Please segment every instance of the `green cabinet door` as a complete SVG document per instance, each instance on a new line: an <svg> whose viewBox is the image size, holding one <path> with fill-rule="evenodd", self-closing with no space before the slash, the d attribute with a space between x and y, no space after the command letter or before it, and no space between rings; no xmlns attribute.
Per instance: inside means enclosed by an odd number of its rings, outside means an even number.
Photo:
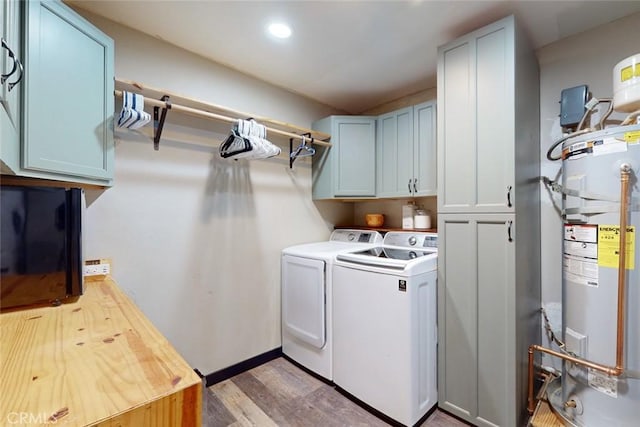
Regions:
<svg viewBox="0 0 640 427"><path fill-rule="evenodd" d="M336 152L337 166L334 170L335 195L344 197L355 196L375 196L375 163L376 159L375 146L376 123L375 119L367 118L344 118L336 121L335 126L339 141Z"/></svg>
<svg viewBox="0 0 640 427"><path fill-rule="evenodd" d="M520 399L523 390L515 386L519 376L524 374L521 355L516 354L516 336L523 331L516 329L522 325L516 314L516 269L515 216L511 214L439 214L438 219L439 247L438 258L438 296L439 406L477 426L518 426L524 408Z"/></svg>
<svg viewBox="0 0 640 427"><path fill-rule="evenodd" d="M114 166L113 117L114 106L113 85L114 50L113 41L61 2L53 1L30 1L26 4L25 31L27 42L25 46L25 73L22 145L22 169L32 172L26 175L75 181L74 177L86 178L90 182L108 185L112 179Z"/></svg>
<svg viewBox="0 0 640 427"><path fill-rule="evenodd" d="M539 145L539 73L535 52L529 44L522 28L516 25L515 18L510 16L473 32L438 48L438 211L451 213L486 212L514 213L518 204L528 204L533 180L538 181Z"/></svg>
<svg viewBox="0 0 640 427"><path fill-rule="evenodd" d="M436 105L435 101L430 101L413 106L413 122L414 128L413 137L414 143L412 163L413 161L413 178L414 176L413 188L415 197L433 196L437 195L437 148L436 125Z"/></svg>
<svg viewBox="0 0 640 427"><path fill-rule="evenodd" d="M412 197L414 193L414 173L413 169L414 147L414 122L413 107L407 107L379 116L378 120L377 147L378 160L377 165L377 197Z"/></svg>
<svg viewBox="0 0 640 427"><path fill-rule="evenodd" d="M21 69L14 60L23 61L21 45L22 46L20 26L21 10L23 3L18 0L4 0L0 9L0 23L1 27L0 34L5 45L0 51L0 69L3 75L9 75L0 87L0 156L2 173L12 173L19 165L19 153L21 116L20 112L21 100L21 91L23 85ZM9 56L13 55L14 59Z"/></svg>
<svg viewBox="0 0 640 427"><path fill-rule="evenodd" d="M331 116L313 123L313 129L331 134L331 147L318 147L312 161L313 199L374 197L376 193L376 118L368 116Z"/></svg>

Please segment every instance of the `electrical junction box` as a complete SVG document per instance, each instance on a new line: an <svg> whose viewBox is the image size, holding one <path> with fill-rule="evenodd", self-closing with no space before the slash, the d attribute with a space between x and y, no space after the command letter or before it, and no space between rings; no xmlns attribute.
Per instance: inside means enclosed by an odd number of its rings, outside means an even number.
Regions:
<svg viewBox="0 0 640 427"><path fill-rule="evenodd" d="M575 128L581 120L585 112L585 105L588 99L588 85L582 85L561 90L560 111L560 126L567 128Z"/></svg>

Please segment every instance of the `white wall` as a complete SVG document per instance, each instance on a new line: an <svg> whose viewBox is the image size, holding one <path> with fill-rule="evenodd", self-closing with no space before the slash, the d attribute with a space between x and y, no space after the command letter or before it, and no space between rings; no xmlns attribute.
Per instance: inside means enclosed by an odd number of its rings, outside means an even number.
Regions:
<svg viewBox="0 0 640 427"><path fill-rule="evenodd" d="M229 126L201 120L180 118L177 113L169 112L168 123L159 151L154 151L150 138L128 130L117 130L115 185L108 190L87 192L86 254L88 258L110 257L113 262L113 275L118 283L194 368L208 374L280 346L280 252L286 246L304 242L326 240L335 223L349 222L353 215L353 205L339 202L312 202L310 160L299 160L290 171L286 155L263 161L225 161L217 155L217 146L226 136ZM209 102L306 127L314 120L332 113L329 108L223 67L161 41L82 11L77 10L114 39L116 76ZM271 139L288 151L288 141Z"/></svg>
<svg viewBox="0 0 640 427"><path fill-rule="evenodd" d="M620 60L640 52L640 14L635 14L579 35L570 37L539 49L537 53L540 65L541 139L541 175L555 180L559 178L561 163L547 160L546 153L551 144L562 136L559 121L559 102L562 89L587 84L591 93L597 98L612 98L613 68ZM562 222L559 210L561 206L561 197L541 186L541 230L542 238L541 253L542 304L561 303L562 259ZM612 118L624 116L613 114ZM600 112L593 116L600 118ZM608 108L608 104L604 104L603 109Z"/></svg>

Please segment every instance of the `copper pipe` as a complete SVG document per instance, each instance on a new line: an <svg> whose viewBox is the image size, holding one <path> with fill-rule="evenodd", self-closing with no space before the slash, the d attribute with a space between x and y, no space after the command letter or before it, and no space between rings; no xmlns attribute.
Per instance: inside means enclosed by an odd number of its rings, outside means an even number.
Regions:
<svg viewBox="0 0 640 427"><path fill-rule="evenodd" d="M620 168L621 172L620 223L619 254L618 277L618 301L617 324L616 366L616 369L622 371L624 362L625 315L626 297L625 281L626 283L626 239L628 199L628 194L629 178L631 169L630 165L625 163Z"/></svg>
<svg viewBox="0 0 640 427"><path fill-rule="evenodd" d="M534 386L534 351L543 352L570 362L584 366L604 373L611 376L619 376L623 373L623 369L616 367L601 364L569 355L538 345L534 345L529 346L528 355L528 408L527 408L529 415L532 415L535 409Z"/></svg>
<svg viewBox="0 0 640 427"><path fill-rule="evenodd" d="M631 168L627 163L620 166L621 175L620 180L621 185L620 214L620 230L619 247L618 284L617 323L616 366L610 366L601 364L562 353L534 344L529 346L528 355L528 412L531 416L535 410L534 385L534 351L543 352L570 362L590 368L604 373L611 376L620 376L624 371L624 330L626 298L625 292L626 280L626 230L627 226L628 190L629 179Z"/></svg>
<svg viewBox="0 0 640 427"><path fill-rule="evenodd" d="M530 345L528 352L528 405L527 410L530 416L533 415L535 409L534 388L534 352L533 345Z"/></svg>

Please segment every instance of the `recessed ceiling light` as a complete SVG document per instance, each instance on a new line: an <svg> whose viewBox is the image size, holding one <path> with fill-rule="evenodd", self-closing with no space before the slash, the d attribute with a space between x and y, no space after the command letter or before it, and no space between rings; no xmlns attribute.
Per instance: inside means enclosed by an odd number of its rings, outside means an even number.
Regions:
<svg viewBox="0 0 640 427"><path fill-rule="evenodd" d="M283 23L273 23L268 26L269 33L275 37L283 39L290 37L292 32L290 27Z"/></svg>

